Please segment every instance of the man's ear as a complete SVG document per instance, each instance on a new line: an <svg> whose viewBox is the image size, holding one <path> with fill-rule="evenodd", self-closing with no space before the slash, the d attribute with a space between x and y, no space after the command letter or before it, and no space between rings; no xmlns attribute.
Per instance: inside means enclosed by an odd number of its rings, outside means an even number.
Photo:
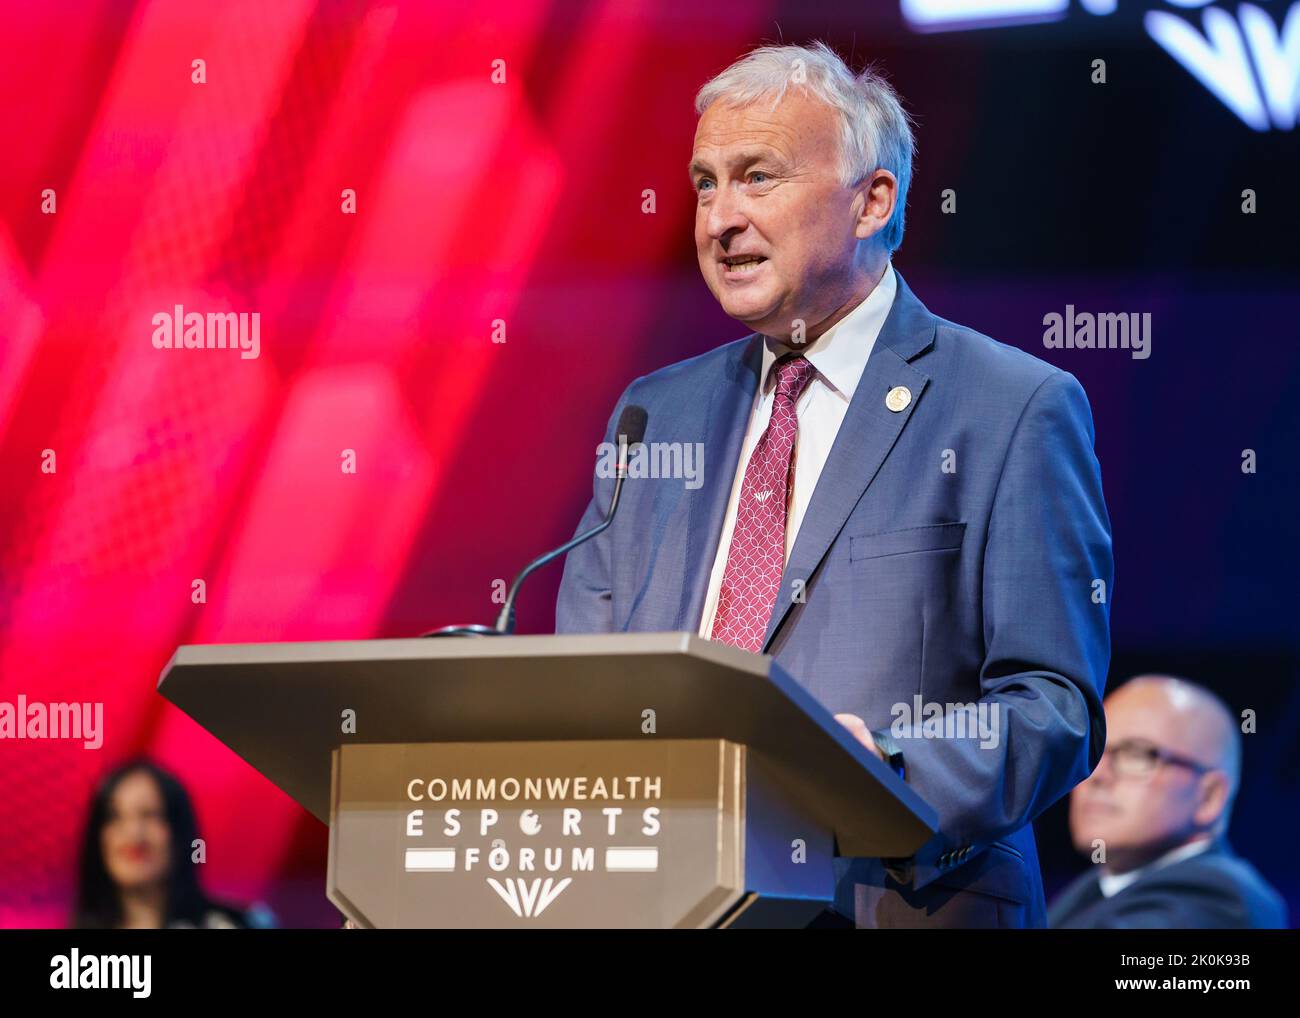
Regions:
<svg viewBox="0 0 1300 1018"><path fill-rule="evenodd" d="M873 171L857 185L857 200L862 203L855 226L855 234L859 240L864 240L882 231L893 214L898 195L898 183L896 177L888 170L881 168Z"/></svg>
<svg viewBox="0 0 1300 1018"><path fill-rule="evenodd" d="M1204 828L1213 827L1223 815L1228 803L1229 783L1227 774L1222 771L1214 770L1202 775L1199 782L1199 797L1194 816L1197 825Z"/></svg>

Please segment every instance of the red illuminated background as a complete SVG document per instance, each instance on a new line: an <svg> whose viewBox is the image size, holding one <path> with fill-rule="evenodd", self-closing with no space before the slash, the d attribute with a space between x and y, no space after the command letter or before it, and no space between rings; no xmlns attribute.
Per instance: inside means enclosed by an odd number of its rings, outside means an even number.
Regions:
<svg viewBox="0 0 1300 1018"><path fill-rule="evenodd" d="M1263 704L1294 712L1293 615L1282 611L1296 576L1295 474L1264 476L1249 494L1230 487L1239 449L1253 444L1274 466L1296 447L1295 230L1277 217L1245 227L1198 204L1205 186L1267 185L1295 153L1294 137L1253 136L1160 55L1131 42L1098 43L1120 69L1116 90L1101 101L1065 79L1068 61L1091 53L1092 38L1004 34L945 40L906 33L893 3L831 4L608 2L426 3L166 0L14 6L5 9L0 98L0 700L103 701L107 739L98 752L55 741L0 744L0 926L60 925L68 914L82 814L97 778L112 764L143 750L177 773L193 792L207 846L206 887L235 901L267 901L287 925L337 923L323 894L325 829L153 691L177 644L406 636L449 622L490 621L492 582L570 534L586 498L594 449L614 400L632 377L747 332L716 309L695 270L687 174L696 87L759 41L823 36L849 54L880 56L918 117L919 161L908 238L895 263L931 308L1067 366L1089 389L1117 542L1116 653L1271 653ZM1163 314L1151 365L1034 349L1042 313L1069 301ZM153 349L151 317L180 303L190 310L261 313L261 355ZM1112 171L1081 156L1102 144L1142 171L1114 200L1131 203L1127 228L1105 232L1092 199ZM1296 758L1277 742L1254 762L1271 783L1240 809L1262 818L1278 791L1295 794ZM557 569L524 588L520 630L550 629ZM1239 843L1279 883L1286 840L1261 837ZM1257 344L1223 349L1245 293ZM940 219L938 190L958 181L966 218ZM1216 427L1226 391L1241 392L1228 432ZM1153 212L1153 194L1178 204L1183 220ZM1001 178L989 170L991 147L1012 165ZM1038 189L1037 205L1012 203L1017 188ZM356 474L340 470L342 450L356 451ZM343 189L356 191L356 215L342 212ZM191 82L193 60L206 61L206 84ZM1036 86L1007 77L1017 59ZM1196 465L1222 453L1221 477ZM55 191L56 214L41 211L43 190ZM44 450L55 451L57 472L41 473ZM206 604L191 601L194 580L205 580ZM1052 94L1073 114L1046 110Z"/></svg>
<svg viewBox="0 0 1300 1018"><path fill-rule="evenodd" d="M115 759L145 749L190 783L209 850L207 885L240 898L264 898L294 918L321 890L324 829L153 691L159 671L178 643L406 636L443 620L491 617L491 580L574 522L573 503L630 344L641 343L656 291L635 281L681 244L692 87L761 29L762 11L720 20L708 35L673 31L659 4L617 4L570 21L548 4L331 4L276 2L51 5L8 11L0 85L5 158L0 237L0 426L6 492L1 506L0 697L105 702L106 745L96 753L53 741L0 746L0 925L60 924L66 914L77 832L94 779ZM262 355L254 361L223 351L155 351L151 316L178 303L191 309L261 312ZM520 420L544 421L550 457L520 457ZM554 383L579 368L598 398L581 408ZM628 166L659 191L659 216L643 217ZM581 285L524 285L550 269L584 277ZM685 72L667 83L644 72L673 62ZM41 214L40 191L56 190L57 214ZM191 83L191 60L206 60L207 84ZM342 213L342 189L357 191L357 215ZM440 554L411 571L421 541ZM45 448L56 451L56 474L38 472ZM191 603L193 579L206 579L207 603ZM356 450L356 474L341 471L341 450ZM630 111L655 130L623 131ZM492 343L493 320L506 321L506 343ZM499 525L490 553L471 545ZM504 60L505 84L490 80L496 59Z"/></svg>

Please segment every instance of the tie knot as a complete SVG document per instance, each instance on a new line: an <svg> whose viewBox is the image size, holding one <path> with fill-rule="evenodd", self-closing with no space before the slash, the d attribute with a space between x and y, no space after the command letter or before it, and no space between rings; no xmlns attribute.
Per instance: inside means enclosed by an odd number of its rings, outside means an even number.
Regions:
<svg viewBox="0 0 1300 1018"><path fill-rule="evenodd" d="M815 370L806 357L800 354L789 354L779 359L774 366L777 372L776 399L787 399L792 403L796 401L811 378Z"/></svg>

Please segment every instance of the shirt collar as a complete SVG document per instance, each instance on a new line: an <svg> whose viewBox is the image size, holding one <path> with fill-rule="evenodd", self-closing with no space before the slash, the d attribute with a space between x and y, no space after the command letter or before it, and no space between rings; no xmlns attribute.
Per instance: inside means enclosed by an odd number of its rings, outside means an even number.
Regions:
<svg viewBox="0 0 1300 1018"><path fill-rule="evenodd" d="M897 288L897 280L891 263L887 263L885 273L870 294L842 319L802 350L820 377L847 402L852 398L877 338L892 305ZM771 379L771 368L779 357L799 348L765 336L761 370L761 392L766 392Z"/></svg>
<svg viewBox="0 0 1300 1018"><path fill-rule="evenodd" d="M1145 866L1120 874L1109 874L1103 871L1099 873L1099 886L1104 897L1109 898L1133 883L1149 871L1187 859L1209 849L1213 839L1207 838L1188 843L1171 850Z"/></svg>

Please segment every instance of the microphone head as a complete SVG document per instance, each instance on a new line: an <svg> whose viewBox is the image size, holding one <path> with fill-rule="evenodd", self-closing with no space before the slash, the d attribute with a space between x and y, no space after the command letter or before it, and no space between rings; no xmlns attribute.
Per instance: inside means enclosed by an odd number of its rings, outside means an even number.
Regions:
<svg viewBox="0 0 1300 1018"><path fill-rule="evenodd" d="M648 420L647 410L638 405L627 405L621 413L615 433L615 441L622 437L629 449L643 442Z"/></svg>

